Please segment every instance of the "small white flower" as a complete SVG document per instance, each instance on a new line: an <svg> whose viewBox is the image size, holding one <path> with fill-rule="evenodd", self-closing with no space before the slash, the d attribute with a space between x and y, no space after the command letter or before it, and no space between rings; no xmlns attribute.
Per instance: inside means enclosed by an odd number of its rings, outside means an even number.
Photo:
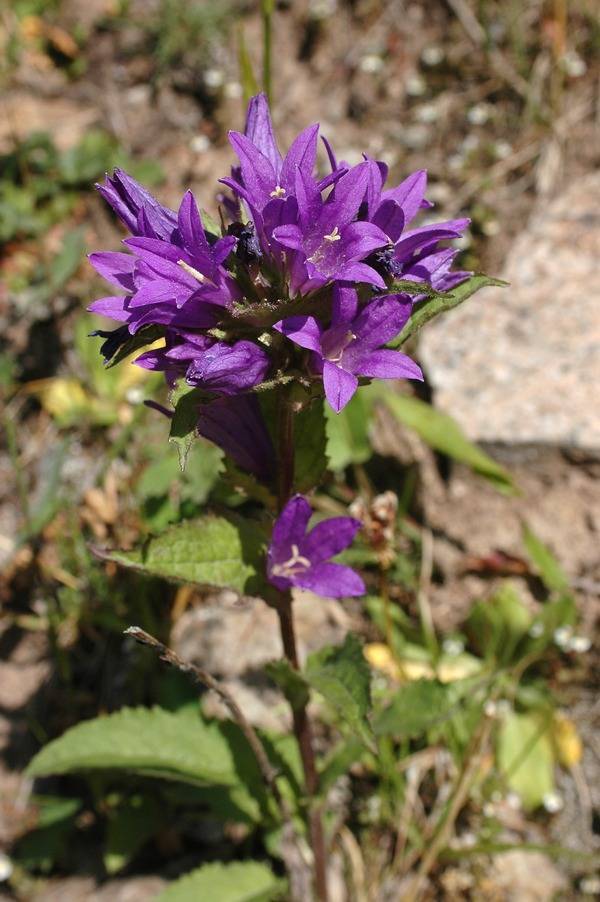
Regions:
<svg viewBox="0 0 600 902"><path fill-rule="evenodd" d="M579 653L584 653L589 651L592 646L592 643L590 638L586 636L573 636L569 641L567 645L567 649L572 652Z"/></svg>
<svg viewBox="0 0 600 902"><path fill-rule="evenodd" d="M541 621L534 621L531 625L528 632L529 636L534 639L539 638L543 635L545 630L544 625Z"/></svg>
<svg viewBox="0 0 600 902"><path fill-rule="evenodd" d="M491 802L486 802L483 807L483 813L486 818L491 818L495 816L496 810L495 805Z"/></svg>
<svg viewBox="0 0 600 902"><path fill-rule="evenodd" d="M575 78L583 76L587 71L587 65L583 58L579 54L574 51L569 51L564 56L562 61L565 72L571 77Z"/></svg>
<svg viewBox="0 0 600 902"><path fill-rule="evenodd" d="M434 123L438 117L438 112L437 108L434 104L430 103L428 104L424 104L417 109L416 116L417 121L426 124Z"/></svg>
<svg viewBox="0 0 600 902"><path fill-rule="evenodd" d="M478 126L486 124L489 120L491 112L489 105L485 103L477 103L467 111L467 119L472 124Z"/></svg>
<svg viewBox="0 0 600 902"><path fill-rule="evenodd" d="M381 71L384 65L384 61L380 55L373 53L371 54L367 54L362 57L359 64L361 71L371 74L375 74Z"/></svg>
<svg viewBox="0 0 600 902"><path fill-rule="evenodd" d="M490 219L485 222L482 226L482 230L487 237L493 237L499 234L500 230L500 225L499 221L494 219Z"/></svg>
<svg viewBox="0 0 600 902"><path fill-rule="evenodd" d="M420 75L415 73L408 77L405 84L406 92L411 96L422 96L426 90L426 82Z"/></svg>
<svg viewBox="0 0 600 902"><path fill-rule="evenodd" d="M190 142L190 147L193 152L198 154L205 153L210 147L210 141L206 135L200 134L193 137Z"/></svg>
<svg viewBox="0 0 600 902"><path fill-rule="evenodd" d="M553 635L554 641L560 648L565 649L569 646L573 633L572 627L568 626L563 626L556 629Z"/></svg>
<svg viewBox="0 0 600 902"><path fill-rule="evenodd" d="M145 397L145 393L143 389L139 387L132 387L127 390L126 395L126 399L129 403L133 405L137 405L142 403Z"/></svg>
<svg viewBox="0 0 600 902"><path fill-rule="evenodd" d="M493 151L495 155L498 159L504 159L511 155L513 151L512 145L508 141L500 140L495 142L493 146Z"/></svg>
<svg viewBox="0 0 600 902"><path fill-rule="evenodd" d="M424 48L421 54L421 59L425 65L431 66L435 66L441 63L445 55L443 48L437 45L431 45Z"/></svg>
<svg viewBox="0 0 600 902"><path fill-rule="evenodd" d="M521 799L518 793L512 791L506 794L506 803L509 808L516 811L520 810L522 805Z"/></svg>
<svg viewBox="0 0 600 902"><path fill-rule="evenodd" d="M242 84L236 81L226 82L224 89L224 93L227 98L232 99L237 99L241 97L243 92Z"/></svg>
<svg viewBox="0 0 600 902"><path fill-rule="evenodd" d="M582 893L587 895L598 896L600 895L600 877L595 875L583 877L580 882L579 887Z"/></svg>
<svg viewBox="0 0 600 902"><path fill-rule="evenodd" d="M444 653L450 656L459 656L464 650L464 641L460 638L453 638L452 637L444 639L442 647Z"/></svg>
<svg viewBox="0 0 600 902"><path fill-rule="evenodd" d="M4 853L0 851L0 882L7 881L11 876L13 872L13 864L10 858Z"/></svg>
<svg viewBox="0 0 600 902"><path fill-rule="evenodd" d="M497 716L498 710L496 702L492 700L488 700L484 706L484 713L486 717L492 718Z"/></svg>
<svg viewBox="0 0 600 902"><path fill-rule="evenodd" d="M564 806L564 800L557 792L551 792L544 795L542 804L546 811L550 813L558 813Z"/></svg>
<svg viewBox="0 0 600 902"><path fill-rule="evenodd" d="M225 76L222 70L214 68L210 68L204 71L204 81L208 88L218 88L223 85Z"/></svg>

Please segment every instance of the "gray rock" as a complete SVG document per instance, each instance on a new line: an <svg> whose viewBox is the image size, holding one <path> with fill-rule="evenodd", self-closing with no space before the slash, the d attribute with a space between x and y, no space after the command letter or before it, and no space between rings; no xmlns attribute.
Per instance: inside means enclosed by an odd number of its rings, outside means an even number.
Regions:
<svg viewBox="0 0 600 902"><path fill-rule="evenodd" d="M540 208L510 250L503 275L511 284L509 288L488 290L424 330L420 346L421 357L434 389L436 405L457 419L472 440L510 444L535 443L595 452L600 450L600 419L597 414L600 359L600 172L576 180L551 203Z"/></svg>

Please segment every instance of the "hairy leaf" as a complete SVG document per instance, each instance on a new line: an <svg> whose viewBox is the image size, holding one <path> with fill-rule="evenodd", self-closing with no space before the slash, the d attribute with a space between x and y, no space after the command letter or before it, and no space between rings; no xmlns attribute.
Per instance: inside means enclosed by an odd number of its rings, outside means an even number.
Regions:
<svg viewBox="0 0 600 902"><path fill-rule="evenodd" d="M132 551L95 551L100 557L148 574L177 582L194 583L204 587L229 588L241 593L258 592L263 584L263 537L256 525L231 515L225 517L208 514L200 518L179 523L168 528L159 535L148 538L142 546Z"/></svg>
<svg viewBox="0 0 600 902"><path fill-rule="evenodd" d="M415 738L422 735L429 729L445 717L449 705L447 687L436 680L420 679L403 685L394 695L390 705L377 716L374 723L374 730L377 735L392 735L396 737L408 737Z"/></svg>
<svg viewBox="0 0 600 902"><path fill-rule="evenodd" d="M283 888L282 880L277 879L268 866L260 862L247 861L225 864L217 862L204 865L169 885L157 898L155 902L197 902L213 900L220 902L266 902L279 896Z"/></svg>
<svg viewBox="0 0 600 902"><path fill-rule="evenodd" d="M307 703L308 699L308 685L302 674L292 668L286 660L282 659L268 663L265 669L267 674L280 688L293 709L298 709Z"/></svg>
<svg viewBox="0 0 600 902"><path fill-rule="evenodd" d="M155 707L151 709L143 708L125 708L113 714L81 722L41 749L28 766L27 773L32 777L92 770L107 770L118 769L168 779L200 784L213 783L232 786L237 783L236 768L230 747L217 723L207 723L198 716L184 716Z"/></svg>
<svg viewBox="0 0 600 902"><path fill-rule="evenodd" d="M548 723L536 715L512 713L502 720L498 734L496 750L497 762L509 787L519 795L525 808L531 810L541 805L545 796L554 792L554 756Z"/></svg>
<svg viewBox="0 0 600 902"><path fill-rule="evenodd" d="M569 582L560 564L552 552L526 524L523 529L523 542L528 555L546 588L550 591L564 591L569 589Z"/></svg>
<svg viewBox="0 0 600 902"><path fill-rule="evenodd" d="M310 686L321 694L340 718L345 721L368 742L370 737L370 728L367 717L371 707L370 680L370 669L364 657L361 642L350 632L341 646L328 646L311 655L308 659L303 675Z"/></svg>
<svg viewBox="0 0 600 902"><path fill-rule="evenodd" d="M416 304L409 320L398 337L390 343L390 347L400 347L412 336L418 332L426 323L443 313L458 306L482 288L493 286L504 287L509 284L505 281L492 278L482 274L475 274L452 290L441 294L437 292L434 297L430 297Z"/></svg>

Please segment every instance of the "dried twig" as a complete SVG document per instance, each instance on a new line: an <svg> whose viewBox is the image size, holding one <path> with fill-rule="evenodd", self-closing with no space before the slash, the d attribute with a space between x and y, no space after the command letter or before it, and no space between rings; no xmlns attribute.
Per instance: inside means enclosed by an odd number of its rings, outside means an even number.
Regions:
<svg viewBox="0 0 600 902"><path fill-rule="evenodd" d="M182 660L173 650L139 627L132 626L125 630L125 635L130 636L138 642L154 649L161 660L183 673L191 677L198 683L216 693L223 701L243 733L255 756L264 781L276 801L283 820L287 822L291 821L291 816L286 802L283 798L277 784L277 771L273 768L258 734L227 689L209 673L193 664Z"/></svg>

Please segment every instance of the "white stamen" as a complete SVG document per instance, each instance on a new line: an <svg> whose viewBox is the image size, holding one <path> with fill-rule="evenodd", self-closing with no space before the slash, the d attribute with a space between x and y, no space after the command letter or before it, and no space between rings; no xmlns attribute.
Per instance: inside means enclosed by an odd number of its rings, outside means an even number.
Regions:
<svg viewBox="0 0 600 902"><path fill-rule="evenodd" d="M311 564L310 560L300 555L298 545L292 543L291 547L292 555L289 560L281 564L277 564L272 567L272 575L279 576L290 577L303 570L310 568Z"/></svg>
<svg viewBox="0 0 600 902"><path fill-rule="evenodd" d="M181 259L176 262L180 267L195 279L202 284L205 280L205 276L196 269L185 262L185 261Z"/></svg>
<svg viewBox="0 0 600 902"><path fill-rule="evenodd" d="M286 192L285 188L279 185L277 185L275 189L270 193L270 197L277 198L285 196Z"/></svg>
<svg viewBox="0 0 600 902"><path fill-rule="evenodd" d="M331 242L334 242L341 239L341 235L339 234L339 230L336 225L333 230L330 234L324 236L324 239Z"/></svg>

